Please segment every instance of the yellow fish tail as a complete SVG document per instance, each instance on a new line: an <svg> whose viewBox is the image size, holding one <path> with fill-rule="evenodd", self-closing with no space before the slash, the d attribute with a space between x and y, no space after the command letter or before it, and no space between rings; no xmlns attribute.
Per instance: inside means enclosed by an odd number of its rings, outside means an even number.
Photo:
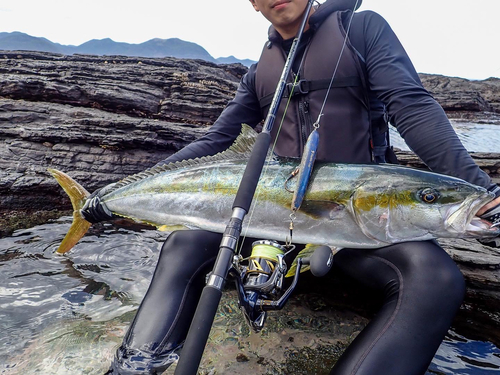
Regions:
<svg viewBox="0 0 500 375"><path fill-rule="evenodd" d="M88 191L66 174L60 171L53 169L48 169L48 170L68 195L71 201L73 208L73 222L68 232L57 250L58 253L63 254L70 250L85 234L91 226L91 223L85 220L81 215L80 210L83 206L88 196L90 195Z"/></svg>

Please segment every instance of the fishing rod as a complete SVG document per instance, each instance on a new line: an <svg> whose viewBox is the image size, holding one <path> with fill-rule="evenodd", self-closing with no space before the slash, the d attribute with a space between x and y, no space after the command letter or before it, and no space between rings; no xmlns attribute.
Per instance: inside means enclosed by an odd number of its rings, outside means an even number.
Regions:
<svg viewBox="0 0 500 375"><path fill-rule="evenodd" d="M223 235L218 254L212 272L208 274L208 279L201 296L175 371L175 375L196 375L222 294L222 290L236 253L237 244L241 233L244 217L249 211L271 142L271 132L287 83L287 78L290 74L300 41L309 17L314 0L309 0L306 7L303 18L296 37L294 39L274 95L269 112L265 120L262 132L258 135L237 192L233 205L231 217Z"/></svg>

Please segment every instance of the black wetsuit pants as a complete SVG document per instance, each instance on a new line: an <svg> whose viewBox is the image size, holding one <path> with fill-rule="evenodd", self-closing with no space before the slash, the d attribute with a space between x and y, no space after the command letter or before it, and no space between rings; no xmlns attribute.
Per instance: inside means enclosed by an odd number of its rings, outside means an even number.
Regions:
<svg viewBox="0 0 500 375"><path fill-rule="evenodd" d="M374 250L352 249L342 249L333 257L336 269L370 287L383 292L384 302L377 314L346 350L330 374L339 375L420 375L424 374L447 331L463 299L465 288L463 276L447 253L433 241L402 243ZM198 300L205 283L205 276L211 269L216 258L221 238L220 234L203 231L179 231L171 234L164 245L150 287L124 340L118 351L110 373L117 374L161 373L169 353L180 346L186 337Z"/></svg>

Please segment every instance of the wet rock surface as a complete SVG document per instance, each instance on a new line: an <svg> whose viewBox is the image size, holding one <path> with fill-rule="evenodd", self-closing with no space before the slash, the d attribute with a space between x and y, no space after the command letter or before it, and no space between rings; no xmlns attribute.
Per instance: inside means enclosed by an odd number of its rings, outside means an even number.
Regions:
<svg viewBox="0 0 500 375"><path fill-rule="evenodd" d="M23 222L23 218L40 216L38 222L48 219L43 213L54 210L54 217L70 208L70 202L47 171L48 167L65 171L91 191L131 174L142 171L175 152L202 135L214 121L235 92L240 78L247 71L243 65L219 65L199 60L159 59L112 56L103 57L82 55L67 56L45 53L13 51L0 53L0 236L8 235L13 228L32 224ZM473 241L447 240L442 243L458 264L466 277L468 288L466 301L457 319L457 325L479 338L485 338L500 345L500 317L497 311L500 304L500 252ZM492 78L484 81L475 81L439 76L421 75L423 83L445 109L450 117L476 122L500 124L500 80ZM337 279L335 275L319 281L313 278L303 283L306 293L321 289L326 299L333 301L336 309L346 309L369 317L377 303L364 294L359 304L362 291ZM500 182L500 154L474 153L473 158L496 182ZM420 168L426 168L416 156L408 152L397 152L402 164ZM261 360L243 352L247 359L240 357L238 364ZM328 280L328 290L320 288Z"/></svg>
<svg viewBox="0 0 500 375"><path fill-rule="evenodd" d="M302 294L292 297L283 310L269 313L264 329L259 334L250 330L238 308L236 292L230 289L223 294L199 370L199 374L246 374L250 373L271 375L288 374L329 374L331 369L345 349L367 323L367 319L347 310L340 310L324 301L321 310L313 310L309 304L311 298L324 298L316 294ZM167 370L164 374L174 374L175 365Z"/></svg>

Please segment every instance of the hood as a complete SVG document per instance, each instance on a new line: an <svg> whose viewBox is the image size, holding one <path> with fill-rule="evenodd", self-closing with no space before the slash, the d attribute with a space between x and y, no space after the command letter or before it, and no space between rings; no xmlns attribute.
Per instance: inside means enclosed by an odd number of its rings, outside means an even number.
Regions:
<svg viewBox="0 0 500 375"><path fill-rule="evenodd" d="M313 28L317 28L329 15L336 11L349 10L356 10L362 5L362 0L328 0L323 3L318 5L314 14L310 17L309 21L309 25ZM283 40L280 35L271 24L268 33L268 37L271 42L280 42ZM356 2L358 3L356 6Z"/></svg>

